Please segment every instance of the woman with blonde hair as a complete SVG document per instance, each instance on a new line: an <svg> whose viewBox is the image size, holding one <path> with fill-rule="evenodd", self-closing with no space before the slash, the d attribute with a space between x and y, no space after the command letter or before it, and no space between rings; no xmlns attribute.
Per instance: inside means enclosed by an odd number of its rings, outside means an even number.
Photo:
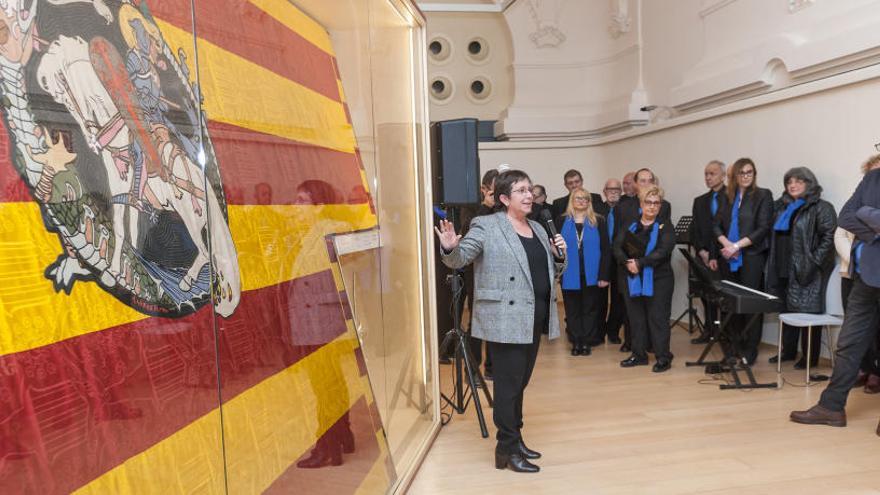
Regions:
<svg viewBox="0 0 880 495"><path fill-rule="evenodd" d="M605 219L595 213L592 206L590 193L583 188L577 187L571 191L569 202L565 213L558 221L558 229L567 245L572 247L572 254L562 278L562 291L566 317L567 331L572 344L571 356L591 355L589 343L598 340L600 329L600 319L605 317L600 314L602 289L609 285L609 277L611 257L607 235L602 234L608 231ZM576 245L577 253L573 252Z"/></svg>

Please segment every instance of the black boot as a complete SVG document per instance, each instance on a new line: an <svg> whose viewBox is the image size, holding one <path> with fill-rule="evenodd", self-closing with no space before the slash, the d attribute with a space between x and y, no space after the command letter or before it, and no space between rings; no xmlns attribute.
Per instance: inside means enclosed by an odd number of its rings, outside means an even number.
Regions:
<svg viewBox="0 0 880 495"><path fill-rule="evenodd" d="M515 472L521 472L534 473L539 472L540 468L537 466L529 462L522 454L518 452L510 454L499 452L495 452L495 465L496 469L503 469L507 468Z"/></svg>
<svg viewBox="0 0 880 495"><path fill-rule="evenodd" d="M519 439L518 446L519 450L522 455L527 459L537 459L541 458L541 453L530 449L526 446L521 438Z"/></svg>

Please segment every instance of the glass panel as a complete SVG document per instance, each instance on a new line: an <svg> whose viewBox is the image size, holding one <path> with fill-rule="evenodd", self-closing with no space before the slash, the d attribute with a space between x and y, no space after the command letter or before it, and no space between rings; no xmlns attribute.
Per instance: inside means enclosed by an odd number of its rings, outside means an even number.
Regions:
<svg viewBox="0 0 880 495"><path fill-rule="evenodd" d="M80 488L84 493L115 493L135 487L144 493L165 491L223 493L224 481L208 248L205 238L207 215L219 210L218 199L206 191L205 173L195 165L199 135L197 100L191 84L192 60L180 57L179 47L192 46L190 4L177 2L61 2L9 1L3 11L2 92L4 128L0 135L0 217L0 310L0 493L66 493Z"/></svg>
<svg viewBox="0 0 880 495"><path fill-rule="evenodd" d="M394 479L373 396L337 266L332 264L327 239L329 235L373 228L377 223L337 73L333 44L325 29L288 2L209 0L197 2L199 81L208 128L205 137L206 159L217 161L228 200L229 227L238 271L230 264L228 274L240 273L240 299L230 313L218 318L223 429L229 493L323 493L384 492ZM216 295L223 300L226 276L219 276Z"/></svg>
<svg viewBox="0 0 880 495"><path fill-rule="evenodd" d="M420 140L423 115L421 60L424 52L414 18L401 2L387 0L370 0L370 32L372 92L376 154L377 204L381 236L381 272L383 320L383 354L385 365L385 390L384 417L392 455L396 465L402 468L411 463L422 438L429 432L434 418L427 356L429 337L424 331L423 264L420 196L423 144Z"/></svg>

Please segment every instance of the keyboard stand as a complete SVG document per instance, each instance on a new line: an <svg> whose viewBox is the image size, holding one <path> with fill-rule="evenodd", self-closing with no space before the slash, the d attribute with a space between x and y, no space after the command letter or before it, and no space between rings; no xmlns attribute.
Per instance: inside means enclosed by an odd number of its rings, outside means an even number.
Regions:
<svg viewBox="0 0 880 495"><path fill-rule="evenodd" d="M703 351L697 361L685 363L686 367L697 366L706 366L707 372L711 369L724 373L728 372L731 373L734 383L732 384L723 384L718 387L722 390L739 389L778 388L778 383L758 383L750 367L742 357L738 356L729 358L722 361L707 361L705 360L715 343L719 340L722 335L726 335L725 330L734 313L728 313L723 320L718 330L717 336L711 336ZM745 328L747 328L756 321L760 314L760 312L752 315ZM739 373L744 371L748 380L745 384L741 379ZM731 345L732 350L736 348L736 346Z"/></svg>

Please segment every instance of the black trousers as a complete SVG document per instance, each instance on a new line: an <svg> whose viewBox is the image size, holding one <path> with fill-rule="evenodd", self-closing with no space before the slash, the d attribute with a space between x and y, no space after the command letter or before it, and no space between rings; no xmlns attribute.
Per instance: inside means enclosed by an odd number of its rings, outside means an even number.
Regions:
<svg viewBox="0 0 880 495"><path fill-rule="evenodd" d="M493 420L497 429L496 440L496 452L513 453L518 451L518 443L521 439L521 430L523 426L523 404L524 392L531 378L539 348L541 331L536 330L532 344L519 344L487 342L494 361L493 369L494 377L493 385L494 397Z"/></svg>
<svg viewBox="0 0 880 495"><path fill-rule="evenodd" d="M751 364L756 361L758 354L758 348L761 341L763 330L763 314L759 314L751 325L747 324L754 315L750 314L734 315L725 329L731 337L734 348L726 350L744 358ZM763 290L763 271L766 257L763 253L754 255L743 255L743 263L737 272L731 272L726 260L720 262L724 278L753 289Z"/></svg>
<svg viewBox="0 0 880 495"><path fill-rule="evenodd" d="M820 397L819 405L834 411L844 411L848 394L857 378L860 365L866 352L877 337L880 308L880 288L868 287L857 275L853 281L853 287L848 299L844 320L838 340L835 364L829 384Z"/></svg>
<svg viewBox="0 0 880 495"><path fill-rule="evenodd" d="M600 321L599 312L601 304L602 289L592 285L592 287L584 287L578 290L562 290L566 319L567 330L572 337L572 344L580 346L588 345L600 339Z"/></svg>
<svg viewBox="0 0 880 495"><path fill-rule="evenodd" d="M608 308L604 334L610 339L620 339L620 328L624 323L626 314L624 297L620 292L618 288L618 284L616 275L609 277L612 279L608 291L609 308ZM603 311L601 314L604 315Z"/></svg>
<svg viewBox="0 0 880 495"><path fill-rule="evenodd" d="M671 302L674 289L674 276L663 276L654 280L654 295L650 297L626 297L625 301L632 334L631 348L634 355L641 357L647 357L647 351L649 342L653 347L654 353L658 361L672 361L673 355L670 350L670 333Z"/></svg>
<svg viewBox="0 0 880 495"><path fill-rule="evenodd" d="M870 374L880 375L880 331L878 331L877 336L872 345L870 345L863 358L860 365L860 371ZM847 307L847 301L852 290L853 284L853 280L849 278L841 278L841 289L843 306L846 312ZM880 324L880 319L877 323Z"/></svg>

